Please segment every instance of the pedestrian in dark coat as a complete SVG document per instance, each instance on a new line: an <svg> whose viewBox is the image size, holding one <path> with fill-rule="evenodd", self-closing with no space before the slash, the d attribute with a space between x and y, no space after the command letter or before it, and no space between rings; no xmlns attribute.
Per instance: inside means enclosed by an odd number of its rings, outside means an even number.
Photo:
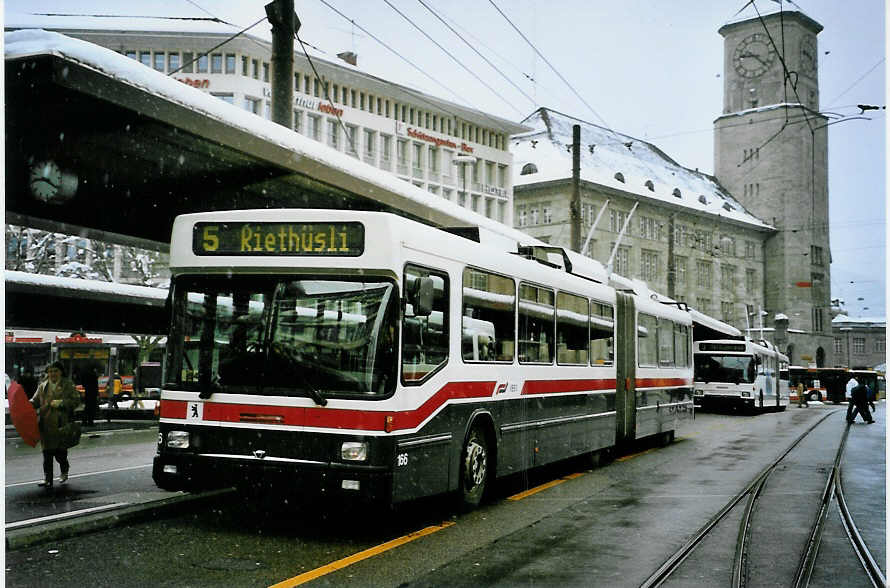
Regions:
<svg viewBox="0 0 890 588"><path fill-rule="evenodd" d="M94 420L97 408L98 396L98 378L94 368L87 368L83 373L82 380L82 384L84 388L84 398L83 425L94 425Z"/></svg>
<svg viewBox="0 0 890 588"><path fill-rule="evenodd" d="M855 407L847 420L851 423L854 422L857 412L863 419L866 423L870 424L874 422L868 408L868 388L864 385L857 385L851 392L851 402Z"/></svg>
<svg viewBox="0 0 890 588"><path fill-rule="evenodd" d="M44 481L38 485L49 488L53 487L53 458L59 463L61 472L60 483L64 483L68 480L69 466L66 447L62 434L61 429L74 419L74 411L81 403L80 396L71 380L63 376L63 367L61 362L54 362L47 368L47 376L39 385L37 391L30 401L37 410L43 457Z"/></svg>

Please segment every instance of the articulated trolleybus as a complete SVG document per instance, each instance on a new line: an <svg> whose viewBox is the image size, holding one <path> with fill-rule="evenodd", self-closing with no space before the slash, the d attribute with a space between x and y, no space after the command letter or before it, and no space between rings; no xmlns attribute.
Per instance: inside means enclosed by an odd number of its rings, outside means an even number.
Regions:
<svg viewBox="0 0 890 588"><path fill-rule="evenodd" d="M788 358L767 341L757 343L750 340L707 340L694 342L694 363L695 403L699 406L731 406L750 412L772 409L784 411L789 402L789 385L782 371L787 372Z"/></svg>
<svg viewBox="0 0 890 588"><path fill-rule="evenodd" d="M175 220L171 245L172 319L160 413L159 445L152 472L157 485L171 490L233 485L248 492L259 487L352 500L369 499L391 504L424 496L455 492L467 506L477 505L492 479L574 456L608 451L618 444L656 435L668 443L682 422L693 417L690 314L684 308L659 302L649 293L616 290L605 283L579 274L580 257L550 246L484 245L479 237L431 227L390 213L316 209L231 211L184 215Z"/></svg>

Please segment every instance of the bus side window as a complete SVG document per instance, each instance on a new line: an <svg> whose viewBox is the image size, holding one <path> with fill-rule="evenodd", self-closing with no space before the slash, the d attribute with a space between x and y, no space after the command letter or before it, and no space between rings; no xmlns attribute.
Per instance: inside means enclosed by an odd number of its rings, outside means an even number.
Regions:
<svg viewBox="0 0 890 588"><path fill-rule="evenodd" d="M422 278L427 285L431 280L433 288L431 310L429 314L415 315L413 305L406 299L402 327L402 377L405 383L419 383L447 362L449 345L448 327L449 285L447 273L411 265L405 267L403 288L406 293L414 291Z"/></svg>
<svg viewBox="0 0 890 588"><path fill-rule="evenodd" d="M514 281L510 278L471 268L466 268L463 273L461 331L461 348L462 358L466 361L512 362L514 357L516 296Z"/></svg>
<svg viewBox="0 0 890 588"><path fill-rule="evenodd" d="M592 300L590 310L590 351L592 365L612 365L614 360L614 312L612 306Z"/></svg>

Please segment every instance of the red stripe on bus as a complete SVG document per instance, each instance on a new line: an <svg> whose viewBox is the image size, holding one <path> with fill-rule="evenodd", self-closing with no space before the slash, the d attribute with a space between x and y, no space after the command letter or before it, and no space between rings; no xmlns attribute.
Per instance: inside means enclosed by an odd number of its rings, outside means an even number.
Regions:
<svg viewBox="0 0 890 588"><path fill-rule="evenodd" d="M269 421L276 417L281 417L280 424L293 426L361 430L383 430L387 417L393 417L389 431L415 428L448 401L469 398L487 398L493 395L496 382L454 382L446 385L417 409L405 411L377 411L342 409L331 409L320 407L296 407L205 402L203 408L203 420L221 422L244 422L244 414L254 418L260 416ZM164 400L161 404L161 418L185 419L187 402Z"/></svg>
<svg viewBox="0 0 890 588"><path fill-rule="evenodd" d="M186 401L169 400L160 400L160 418L186 419L187 405Z"/></svg>
<svg viewBox="0 0 890 588"><path fill-rule="evenodd" d="M692 380L680 378L639 378L635 380L635 388L670 387L692 386Z"/></svg>
<svg viewBox="0 0 890 588"><path fill-rule="evenodd" d="M596 390L614 390L616 387L616 379L575 379L573 380L548 380L526 381L520 394L525 395L555 393L563 393Z"/></svg>

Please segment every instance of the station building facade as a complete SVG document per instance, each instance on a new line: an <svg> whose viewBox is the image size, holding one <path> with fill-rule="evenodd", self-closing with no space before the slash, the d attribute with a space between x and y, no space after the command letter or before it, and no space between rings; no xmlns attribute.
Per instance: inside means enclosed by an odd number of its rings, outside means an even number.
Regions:
<svg viewBox="0 0 890 588"><path fill-rule="evenodd" d="M534 130L514 136L512 146L517 161L514 182L514 216L517 228L556 246L570 247L571 222L573 125L580 126L580 218L583 253L606 264L611 260L611 270L625 277L642 279L654 289L743 330L756 327L764 307L764 244L776 229L751 214L710 175L682 167L653 145L543 107L522 122Z"/></svg>
<svg viewBox="0 0 890 588"><path fill-rule="evenodd" d="M509 149L509 136L526 129L514 122L459 105L363 72L358 68L355 54L342 52L338 61L310 52L313 69L304 53L296 52L294 67L294 130L383 170L441 197L508 225L512 224L512 155ZM114 50L185 83L267 119L271 118L271 43L245 34L213 49L231 36L231 32L132 31L56 28L57 32Z"/></svg>

